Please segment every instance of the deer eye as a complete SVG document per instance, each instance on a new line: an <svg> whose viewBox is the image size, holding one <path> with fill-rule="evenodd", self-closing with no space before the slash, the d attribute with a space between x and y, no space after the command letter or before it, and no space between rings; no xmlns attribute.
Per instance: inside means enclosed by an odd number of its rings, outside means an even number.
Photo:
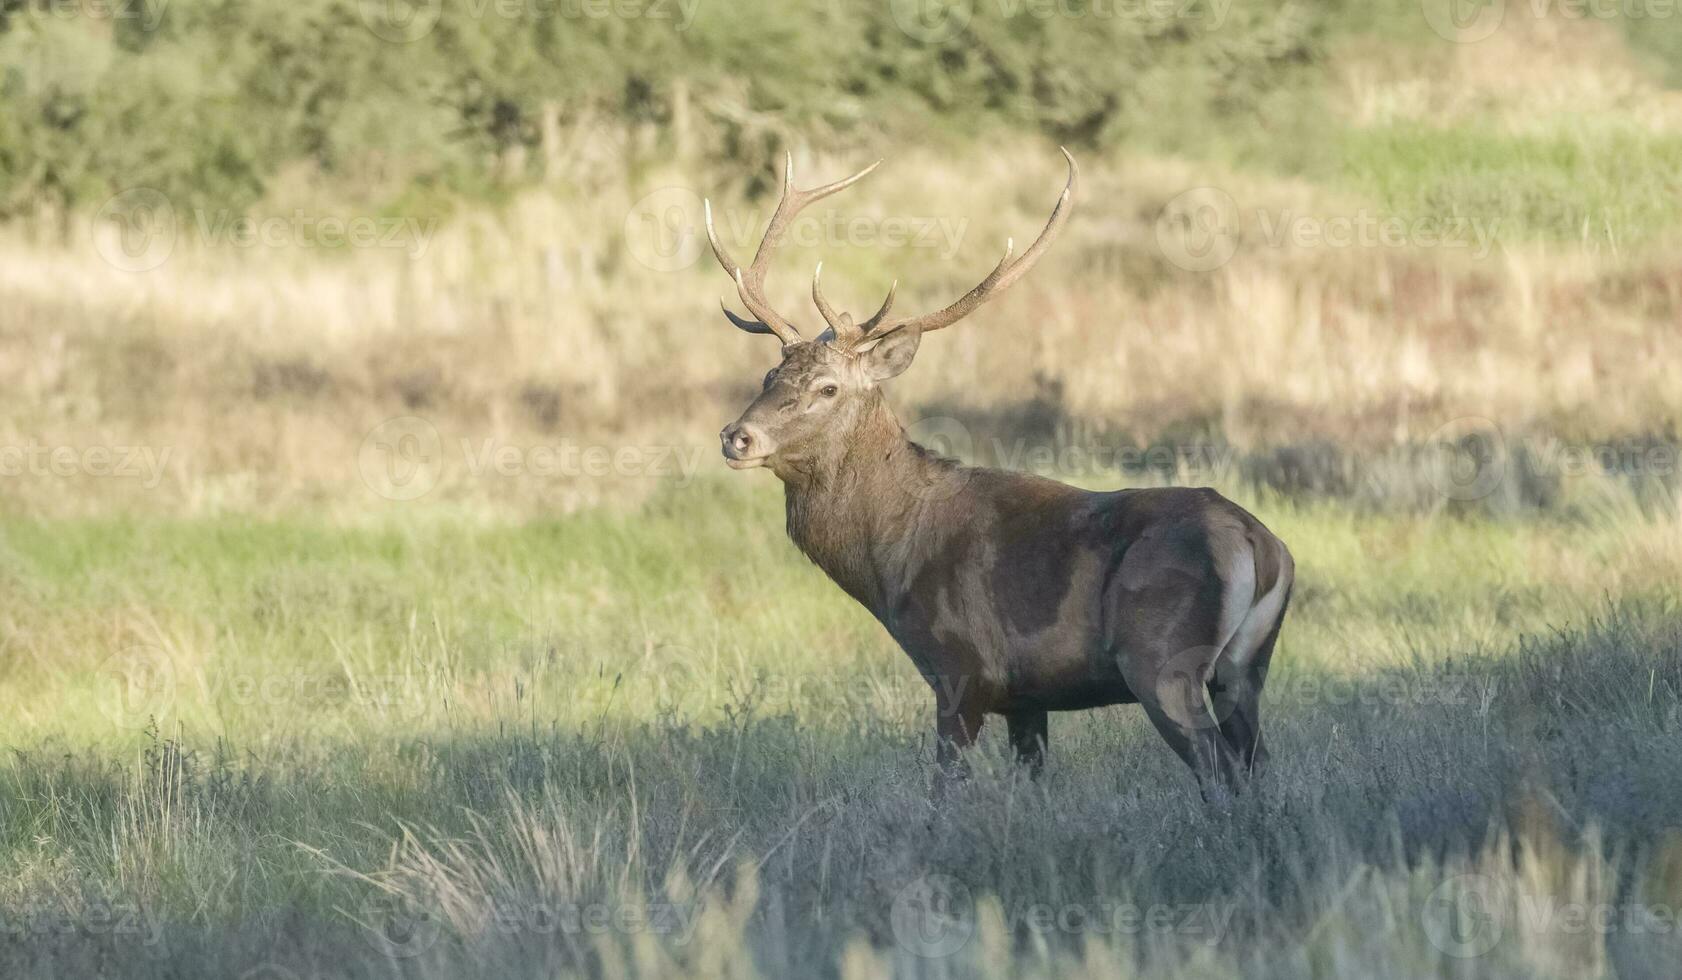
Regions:
<svg viewBox="0 0 1682 980"><path fill-rule="evenodd" d="M833 397L837 395L839 390L838 386L833 383L824 385L819 392L825 397Z"/></svg>

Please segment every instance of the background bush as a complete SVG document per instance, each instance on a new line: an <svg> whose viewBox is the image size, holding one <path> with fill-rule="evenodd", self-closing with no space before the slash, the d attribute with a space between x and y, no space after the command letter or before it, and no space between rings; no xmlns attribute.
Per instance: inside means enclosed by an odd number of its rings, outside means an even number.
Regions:
<svg viewBox="0 0 1682 980"><path fill-rule="evenodd" d="M758 162L789 138L786 120L801 119L801 139L838 144L875 132L913 140L1023 127L1078 146L1139 140L1169 151L1262 153L1258 146L1225 147L1222 121L1301 118L1303 68L1320 59L1331 8L1233 6L1219 22L1212 7L1199 19L1152 22L1113 16L1005 16L998 5L980 4L966 33L942 44L919 44L899 28L891 4L790 4L767 0L696 4L688 24L677 6L661 7L672 19L592 17L567 4L525 4L520 16L502 16L494 4L445 2L435 27L408 44L384 39L379 5L339 0L126 0L108 16L87 16L85 4L7 0L0 6L0 218L49 203L72 209L132 186L152 186L176 200L217 207L247 207L287 169L301 166L334 184L378 186L388 199L418 186L480 197L541 176L560 139L586 138L591 124L644 129L646 154L683 150ZM1279 134L1277 129L1246 124L1243 132ZM1289 162L1295 149L1266 153Z"/></svg>

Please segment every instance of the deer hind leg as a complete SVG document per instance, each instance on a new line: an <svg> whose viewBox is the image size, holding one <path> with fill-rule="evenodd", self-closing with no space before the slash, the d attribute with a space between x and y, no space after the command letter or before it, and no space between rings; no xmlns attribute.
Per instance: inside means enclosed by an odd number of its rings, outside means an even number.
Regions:
<svg viewBox="0 0 1682 980"><path fill-rule="evenodd" d="M1163 650L1160 656L1137 659L1137 669L1122 671L1154 726L1175 753L1194 771L1206 801L1236 793L1243 763L1221 731L1220 723L1205 698L1205 685L1218 650L1211 646L1191 646L1183 648Z"/></svg>
<svg viewBox="0 0 1682 980"><path fill-rule="evenodd" d="M1206 540L1190 529L1174 528L1140 539L1128 550L1107 590L1107 617L1112 651L1124 680L1162 737L1197 776L1204 798L1225 797L1238 789L1242 764L1205 695L1219 656L1236 631L1253 598L1253 578L1236 589L1215 570L1216 561Z"/></svg>
<svg viewBox="0 0 1682 980"><path fill-rule="evenodd" d="M1017 762L1027 766L1031 777L1038 778L1043 770L1048 741L1048 713L1043 711L1012 712L1006 716L1010 743Z"/></svg>
<svg viewBox="0 0 1682 980"><path fill-rule="evenodd" d="M1268 757L1260 715L1260 700L1270 661L1283 619L1284 602L1276 605L1270 620L1263 619L1259 643L1247 628L1239 632L1216 659L1214 672L1209 681L1208 690L1221 731L1250 775L1259 775L1264 769Z"/></svg>

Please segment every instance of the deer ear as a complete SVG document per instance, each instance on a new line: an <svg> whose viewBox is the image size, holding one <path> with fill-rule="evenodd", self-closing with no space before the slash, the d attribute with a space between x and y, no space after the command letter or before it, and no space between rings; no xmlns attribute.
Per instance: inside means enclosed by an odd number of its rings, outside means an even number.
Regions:
<svg viewBox="0 0 1682 980"><path fill-rule="evenodd" d="M906 327L889 334L875 342L860 354L861 364L867 376L874 382L886 381L902 373L910 366L920 344L921 330L914 327Z"/></svg>

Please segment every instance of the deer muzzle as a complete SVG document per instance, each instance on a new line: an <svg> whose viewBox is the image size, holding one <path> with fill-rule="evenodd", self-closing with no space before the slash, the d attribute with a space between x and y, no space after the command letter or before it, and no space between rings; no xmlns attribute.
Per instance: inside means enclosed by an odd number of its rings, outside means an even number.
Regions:
<svg viewBox="0 0 1682 980"><path fill-rule="evenodd" d="M746 469L762 466L775 448L768 436L757 426L739 420L724 428L720 434L723 454L727 465L734 469Z"/></svg>

